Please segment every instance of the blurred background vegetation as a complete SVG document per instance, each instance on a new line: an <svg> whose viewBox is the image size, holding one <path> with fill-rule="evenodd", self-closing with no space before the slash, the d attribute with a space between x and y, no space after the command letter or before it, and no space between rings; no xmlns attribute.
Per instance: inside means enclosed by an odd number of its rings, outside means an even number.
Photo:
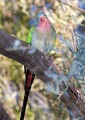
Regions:
<svg viewBox="0 0 85 120"><path fill-rule="evenodd" d="M56 31L59 35L63 35L66 39L70 39L71 42L72 38L72 30L75 29L76 25L81 22L83 18L84 20L84 15L78 15L80 14L80 10L78 7L78 1L76 0L0 0L0 28L4 29L6 32L24 41L26 40L28 32L30 28L35 22L35 17L38 12L42 10L45 12L50 20ZM13 120L19 120L22 105L24 93L24 82L25 78L24 73L24 69L23 65L20 64L1 55L0 56L0 100L5 106ZM57 100L55 95L47 93L45 89L44 88L44 84L45 83L41 82L37 77L35 81L34 81L32 89L30 94L30 98L28 102L25 118L25 120L69 120L69 118L66 110L65 107L61 101ZM65 74L67 73L71 61L71 57L66 54L63 55L63 56L65 58L63 62L62 56L62 54L53 54L53 59L55 64L58 65ZM56 46L60 49L64 49L65 46L62 46L60 42L56 39ZM66 69L65 63L68 64ZM67 49L66 52L68 52Z"/></svg>

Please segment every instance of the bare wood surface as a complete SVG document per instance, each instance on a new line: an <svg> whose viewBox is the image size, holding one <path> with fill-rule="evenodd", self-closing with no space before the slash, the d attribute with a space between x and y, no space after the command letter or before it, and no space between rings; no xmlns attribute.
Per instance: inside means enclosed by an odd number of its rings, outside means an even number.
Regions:
<svg viewBox="0 0 85 120"><path fill-rule="evenodd" d="M26 66L31 72L35 74L46 83L47 82L51 80L44 72L46 69L47 71L50 66L54 66L52 72L53 71L57 72L56 73L58 72L58 68L53 65L51 61L50 61L48 57L38 50L32 54L29 54L29 53L31 49L30 45L27 44L27 43L20 40L8 34L0 29L0 54L1 54L7 57L17 61L18 62ZM14 50L11 49L13 48L16 41L20 42L20 43L18 47L20 49ZM24 48L24 53L23 51Z"/></svg>
<svg viewBox="0 0 85 120"><path fill-rule="evenodd" d="M69 86L68 88L61 97L61 99L67 108L70 118L70 120L76 120L74 119L78 118L78 120L85 120L85 96L78 91L74 86Z"/></svg>
<svg viewBox="0 0 85 120"><path fill-rule="evenodd" d="M52 70L49 72L55 72L55 73L60 75L61 73L61 72L57 66L53 65L52 61L48 58L49 57L38 50L37 49L34 53L30 54L31 48L28 44L8 34L2 30L0 28L0 54L1 54L7 57L17 61L18 62L24 65L33 73L37 75L37 77L39 77L44 83L53 82L52 78L48 77L45 73L45 71L48 71L48 69L51 65L52 66ZM67 90L62 94L60 98L63 102L67 108L68 112L69 110L70 119L73 120L73 118L77 118L81 117L83 119L81 120L85 120L84 115L85 117L85 96L81 94L80 96L79 93L79 92L75 87L69 86ZM62 79L61 82L60 89L63 90L66 88L66 87L63 81L63 78L60 79ZM16 51L16 49L14 45L15 45L16 41L18 41L19 45L18 46ZM12 50L13 49L15 50Z"/></svg>

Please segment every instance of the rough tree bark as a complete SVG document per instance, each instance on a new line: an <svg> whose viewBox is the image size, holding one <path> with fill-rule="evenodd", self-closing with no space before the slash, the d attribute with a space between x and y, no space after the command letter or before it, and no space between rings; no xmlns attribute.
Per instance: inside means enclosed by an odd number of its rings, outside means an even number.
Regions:
<svg viewBox="0 0 85 120"><path fill-rule="evenodd" d="M52 61L48 58L49 57L38 50L32 53L32 50L30 46L26 43L8 34L2 30L0 28L0 54L1 54L7 57L17 61L18 62L26 66L32 73L36 74L36 76L40 78L43 82L47 84L48 83L55 84L55 83L52 78L45 74L45 71L47 71L50 73L48 74L55 73L60 76L62 73L57 66L53 65ZM78 91L74 86L69 86L61 96L60 98L67 108L68 112L69 112L70 120L73 120L75 118L80 118L81 120L85 120L85 96ZM60 88L62 91L66 88L65 84L63 80L65 76L63 74L63 77L61 77ZM49 72L50 65L52 68Z"/></svg>

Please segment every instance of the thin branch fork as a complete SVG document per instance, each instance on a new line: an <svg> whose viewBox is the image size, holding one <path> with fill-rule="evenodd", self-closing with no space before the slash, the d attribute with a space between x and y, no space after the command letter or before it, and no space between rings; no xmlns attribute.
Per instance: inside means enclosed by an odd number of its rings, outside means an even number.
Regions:
<svg viewBox="0 0 85 120"><path fill-rule="evenodd" d="M51 78L45 74L45 71L48 71L49 74L54 73L56 73L58 75L62 75L62 73L57 66L53 65L52 61L48 58L48 56L44 54L37 49L33 52L30 46L31 45L29 45L25 42L18 39L8 34L1 29L0 30L0 54L1 54L18 62L24 65L34 74L36 74L37 77L45 83L50 83L55 84L52 78ZM60 98L67 108L69 112L70 118L72 120L74 118L84 117L85 115L85 96L80 93L82 95L80 96L79 97L79 92L75 87L69 86L61 96ZM60 90L62 90L63 91L66 87L64 82L63 80L65 76L63 75L62 79L61 77ZM50 71L49 68L52 68ZM74 111L75 109L75 113L74 115ZM82 107L81 105L82 103Z"/></svg>

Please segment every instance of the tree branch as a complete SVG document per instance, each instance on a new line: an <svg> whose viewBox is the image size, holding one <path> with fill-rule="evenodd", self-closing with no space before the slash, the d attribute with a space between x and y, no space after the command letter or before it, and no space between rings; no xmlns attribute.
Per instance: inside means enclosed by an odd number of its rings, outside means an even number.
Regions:
<svg viewBox="0 0 85 120"><path fill-rule="evenodd" d="M75 119L81 120L85 120L85 96L78 91L74 86L69 86L68 88L61 97L61 99L67 108L70 118L70 120L77 120Z"/></svg>
<svg viewBox="0 0 85 120"><path fill-rule="evenodd" d="M66 79L65 75L61 73L61 72L57 66L53 65L52 61L48 58L48 56L44 54L37 49L33 51L31 47L26 43L6 33L2 30L0 28L0 54L1 54L7 57L17 61L18 62L26 66L32 73L36 74L36 76L40 78L43 82L47 84L48 83L55 85L55 82L52 77L51 77L48 75L55 74L59 77L58 78L60 77L61 82L60 83L60 90L64 91L63 90L67 87L65 85ZM61 96L60 98L64 103L66 106L68 110L70 115L70 119L75 118L81 117L85 116L85 100L85 96L81 94L82 96L83 97L79 96L79 91L73 87L69 86ZM82 107L81 108L81 104L84 104ZM75 114L73 114L74 112L75 109ZM78 102L78 104L75 103Z"/></svg>
<svg viewBox="0 0 85 120"><path fill-rule="evenodd" d="M44 71L49 70L47 69L51 66L53 66L53 70L57 73L59 71L57 67L54 66L47 56L48 55L45 55L37 49L36 50L35 52L31 54L30 51L31 53L31 49L30 45L25 42L22 41L6 33L0 29L0 54L1 54L18 62L26 66L31 72L35 74L46 83L47 82L51 81L52 80L48 77L47 76L44 72Z"/></svg>

